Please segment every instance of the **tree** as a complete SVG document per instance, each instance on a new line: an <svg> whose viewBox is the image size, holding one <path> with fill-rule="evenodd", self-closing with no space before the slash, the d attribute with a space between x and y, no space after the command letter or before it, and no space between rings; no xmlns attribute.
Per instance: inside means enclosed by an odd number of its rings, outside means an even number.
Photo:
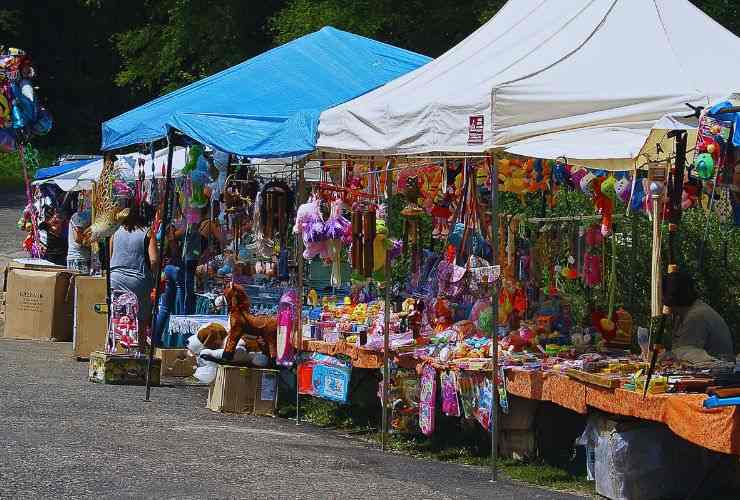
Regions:
<svg viewBox="0 0 740 500"><path fill-rule="evenodd" d="M122 25L136 24L141 5L138 1L111 0L103 11L78 0L40 1L4 0L0 16L0 45L17 47L26 51L33 59L37 72L38 94L54 116L55 125L51 134L34 142L43 147L64 148L69 152L81 152L96 151L100 144L100 123L131 104L130 93L113 85L112 78L120 63L110 39L111 34Z"/></svg>
<svg viewBox="0 0 740 500"><path fill-rule="evenodd" d="M272 40L266 28L266 21L283 3L279 0L269 0L246 2L242 0L231 0L216 2L205 0L145 0L145 7L148 17L142 24L115 34L113 38L117 52L122 57L122 65L115 78L116 84L136 91L147 98L170 91L231 66L271 48Z"/></svg>
<svg viewBox="0 0 740 500"><path fill-rule="evenodd" d="M461 4L442 0L408 0L404 3L390 0L357 0L349 2L344 0L289 0L286 5L270 22L277 43L284 43L328 25L351 32L376 39L431 56L438 56L460 41L479 26L479 14L490 5L490 1L475 0Z"/></svg>

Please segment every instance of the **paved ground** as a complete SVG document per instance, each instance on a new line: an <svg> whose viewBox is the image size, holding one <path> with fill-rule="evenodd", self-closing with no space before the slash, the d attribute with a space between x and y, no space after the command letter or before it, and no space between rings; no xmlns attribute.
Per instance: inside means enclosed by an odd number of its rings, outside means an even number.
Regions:
<svg viewBox="0 0 740 500"><path fill-rule="evenodd" d="M207 390L202 387L154 387L150 404L143 402L143 387L97 385L86 381L87 364L73 361L69 344L0 340L0 498L9 498L325 498L497 498L575 498L568 495L531 488L505 481L490 483L488 470L383 454L375 448L340 434L280 419L219 414L205 409Z"/></svg>
<svg viewBox="0 0 740 500"><path fill-rule="evenodd" d="M218 414L205 409L207 390L202 387L165 387L153 389L152 402L144 403L142 387L106 386L86 382L87 364L73 360L69 343L20 342L0 339L0 498L344 498L518 498L576 498L507 482L489 483L490 472L484 469L444 464L385 454L363 442L305 424L300 426L286 420ZM14 257L25 256L19 247L23 234L14 227L24 203L24 195L0 193L0 267Z"/></svg>

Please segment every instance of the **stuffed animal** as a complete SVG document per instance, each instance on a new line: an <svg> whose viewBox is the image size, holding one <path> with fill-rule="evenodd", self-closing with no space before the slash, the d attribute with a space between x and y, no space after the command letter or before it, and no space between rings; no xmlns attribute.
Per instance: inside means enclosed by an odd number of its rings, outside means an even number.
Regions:
<svg viewBox="0 0 740 500"><path fill-rule="evenodd" d="M217 349L222 348L225 340L228 334L224 326L218 323L209 323L199 329L196 335L202 346L208 349Z"/></svg>
<svg viewBox="0 0 740 500"><path fill-rule="evenodd" d="M275 357L277 350L277 316L260 316L251 314L251 302L243 287L236 284L232 284L223 292L228 304L229 316L229 332L224 349L223 359L229 360L233 359L237 344L243 335L249 334L261 338L263 346L266 344L270 357Z"/></svg>

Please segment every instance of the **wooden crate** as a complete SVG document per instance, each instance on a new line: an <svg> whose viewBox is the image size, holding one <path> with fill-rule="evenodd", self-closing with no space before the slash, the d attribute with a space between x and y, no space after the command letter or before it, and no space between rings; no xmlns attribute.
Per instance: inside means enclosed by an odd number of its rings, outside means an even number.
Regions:
<svg viewBox="0 0 740 500"><path fill-rule="evenodd" d="M217 370L216 379L209 389L207 407L213 411L229 413L248 413L256 415L276 416L278 389L278 370L273 370L220 365Z"/></svg>
<svg viewBox="0 0 740 500"><path fill-rule="evenodd" d="M137 357L125 355L114 355L105 353L101 351L94 351L89 358L89 381L97 383L119 385L146 385L146 369L148 361L146 357ZM150 374L150 384L154 386L160 384L161 360L154 358L152 362Z"/></svg>

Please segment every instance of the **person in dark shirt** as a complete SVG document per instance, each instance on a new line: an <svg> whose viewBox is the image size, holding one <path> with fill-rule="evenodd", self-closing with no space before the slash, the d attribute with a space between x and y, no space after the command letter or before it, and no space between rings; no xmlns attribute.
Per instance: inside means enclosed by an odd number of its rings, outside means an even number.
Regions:
<svg viewBox="0 0 740 500"><path fill-rule="evenodd" d="M664 304L670 307L673 315L673 337L672 350L675 357L680 360L690 363L712 362L717 360L728 361L734 361L735 357L733 339L728 326L722 317L712 308L698 298L692 277L683 271L667 275L664 284Z"/></svg>
<svg viewBox="0 0 740 500"><path fill-rule="evenodd" d="M49 261L57 265L66 266L68 245L66 228L67 222L62 213L57 212L39 224L39 229L46 232L46 252L44 258Z"/></svg>

